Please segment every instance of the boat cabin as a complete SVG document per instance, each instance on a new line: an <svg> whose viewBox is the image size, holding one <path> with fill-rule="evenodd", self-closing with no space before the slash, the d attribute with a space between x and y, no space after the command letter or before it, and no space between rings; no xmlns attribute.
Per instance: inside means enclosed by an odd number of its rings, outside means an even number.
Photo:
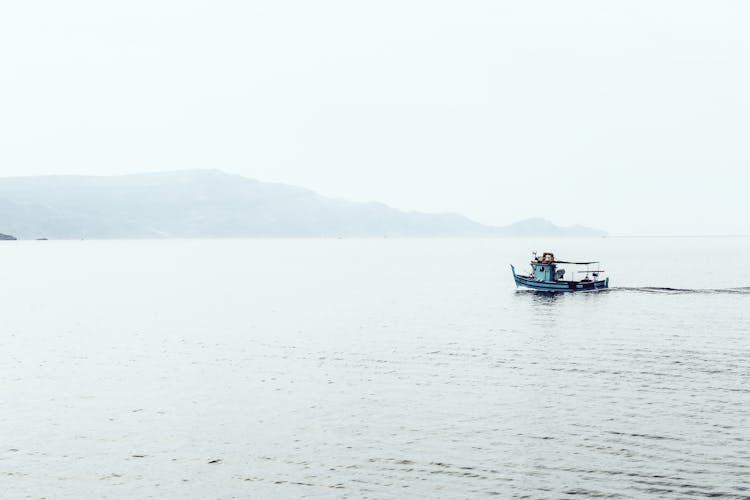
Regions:
<svg viewBox="0 0 750 500"><path fill-rule="evenodd" d="M535 255L531 263L533 270L533 277L535 281L557 281L563 278L565 271L564 269L557 269L557 265L555 262L554 254L550 252L544 252L541 258Z"/></svg>

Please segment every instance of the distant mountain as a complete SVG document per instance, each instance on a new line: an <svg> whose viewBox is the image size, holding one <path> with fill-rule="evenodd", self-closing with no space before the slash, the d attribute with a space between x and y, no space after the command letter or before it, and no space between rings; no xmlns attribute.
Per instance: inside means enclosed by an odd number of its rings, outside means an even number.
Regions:
<svg viewBox="0 0 750 500"><path fill-rule="evenodd" d="M578 225L566 227L557 226L548 220L541 218L529 218L499 229L502 234L509 236L558 237L597 237L606 236L607 232L600 230Z"/></svg>
<svg viewBox="0 0 750 500"><path fill-rule="evenodd" d="M457 214L433 214L401 211L379 203L356 203L323 197L312 191L282 184L266 183L213 170L200 170L108 177L62 176L0 178L0 228L24 239L44 237L58 239L100 238L277 237L470 236L598 236L605 232L579 227L561 228L543 219L531 219L501 228L483 225Z"/></svg>
<svg viewBox="0 0 750 500"><path fill-rule="evenodd" d="M0 233L0 241L13 241L17 239L17 238L13 236Z"/></svg>

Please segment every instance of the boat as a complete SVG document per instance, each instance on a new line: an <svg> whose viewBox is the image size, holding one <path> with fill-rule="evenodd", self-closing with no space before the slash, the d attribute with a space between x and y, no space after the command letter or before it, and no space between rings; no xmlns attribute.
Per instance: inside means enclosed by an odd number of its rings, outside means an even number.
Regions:
<svg viewBox="0 0 750 500"><path fill-rule="evenodd" d="M605 289L609 288L609 277L601 278L603 270L599 269L600 265L599 261L578 262L557 260L552 252L544 252L540 258L535 251L531 263L531 273L527 275L517 274L514 266L511 267L516 287L525 287L540 291L553 292L590 291ZM566 270L558 267L559 264L567 264L581 266L587 266L585 270L570 272L573 279L565 280ZM575 280L576 273L586 274L583 279ZM593 265L595 269L589 269Z"/></svg>

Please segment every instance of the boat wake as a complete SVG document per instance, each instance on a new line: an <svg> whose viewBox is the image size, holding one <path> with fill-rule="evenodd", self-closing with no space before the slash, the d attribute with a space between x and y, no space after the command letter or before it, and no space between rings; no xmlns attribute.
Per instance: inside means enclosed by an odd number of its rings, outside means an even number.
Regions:
<svg viewBox="0 0 750 500"><path fill-rule="evenodd" d="M709 289L705 288L683 288L661 287L653 287L647 286L645 287L612 287L605 289L582 291L577 292L577 294L586 293L609 294L619 292L651 293L656 294L721 294L744 295L750 295L750 287L718 288ZM546 295L567 295L558 291L546 291L538 290L518 289L514 292L521 294Z"/></svg>
<svg viewBox="0 0 750 500"><path fill-rule="evenodd" d="M750 287L720 288L707 289L699 288L682 288L660 287L613 287L608 290L613 291L617 290L635 292L665 294L746 294L750 295Z"/></svg>

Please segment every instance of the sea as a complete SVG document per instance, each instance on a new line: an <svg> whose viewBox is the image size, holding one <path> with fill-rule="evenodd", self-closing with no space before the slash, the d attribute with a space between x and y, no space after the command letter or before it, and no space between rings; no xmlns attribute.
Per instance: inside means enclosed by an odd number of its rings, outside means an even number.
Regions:
<svg viewBox="0 0 750 500"><path fill-rule="evenodd" d="M613 498L750 498L750 238L609 238L583 239L267 239L111 241L23 241L0 242L0 499L339 499ZM516 289L509 266L527 270L532 251L553 251L560 260L600 260L610 279L609 291L551 295Z"/></svg>

